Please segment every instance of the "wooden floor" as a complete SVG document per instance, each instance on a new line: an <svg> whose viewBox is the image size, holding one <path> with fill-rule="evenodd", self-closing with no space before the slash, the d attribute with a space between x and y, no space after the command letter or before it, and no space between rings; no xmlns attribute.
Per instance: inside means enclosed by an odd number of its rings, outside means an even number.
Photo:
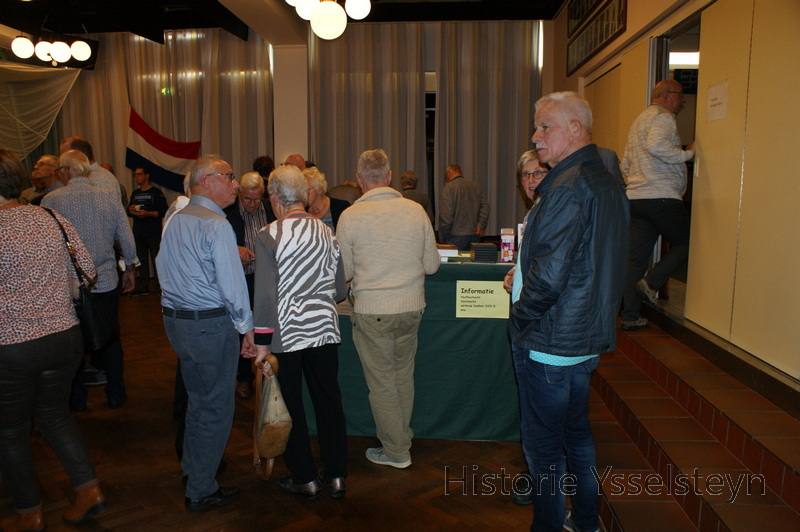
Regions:
<svg viewBox="0 0 800 532"><path fill-rule="evenodd" d="M346 499L335 502L326 495L312 502L279 491L274 479L289 473L279 459L271 482L265 484L256 478L251 463L253 400L238 400L233 429L225 457L230 467L219 479L222 486L239 486L243 493L238 501L220 509L199 513L185 511L181 471L173 447L172 395L176 358L164 334L158 295L137 297L122 297L120 309L129 401L118 410L108 410L102 388L90 388L89 411L76 415L110 506L106 513L78 527L66 526L60 516L68 506L72 488L54 452L39 434L32 440L49 532L79 529L133 531L168 530L214 531L296 530L378 530L527 529L532 518L532 506L518 507L502 492L511 489L511 480L499 480L499 475L516 475L524 466L519 443L442 441L415 439L412 451L413 466L403 471L371 464L364 457L365 448L378 444L377 438L349 437L349 473ZM0 517L13 513L13 505L6 487L0 484Z"/></svg>

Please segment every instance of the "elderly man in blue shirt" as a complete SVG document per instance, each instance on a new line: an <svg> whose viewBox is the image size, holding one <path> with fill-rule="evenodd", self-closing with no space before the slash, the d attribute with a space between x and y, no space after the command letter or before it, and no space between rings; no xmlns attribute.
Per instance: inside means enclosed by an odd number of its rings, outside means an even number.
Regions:
<svg viewBox="0 0 800 532"><path fill-rule="evenodd" d="M203 156L194 163L190 172L191 199L188 205L174 215L164 233L156 264L161 276L163 318L168 338L179 358L183 377L189 398L182 461L183 472L187 478L185 505L189 511L200 511L228 504L239 497L239 488L220 487L214 477L229 438L234 412L234 389L239 350L239 333L243 334L242 355L254 357L253 318L246 284L233 231L222 210L235 200L239 185L229 164L214 156Z"/></svg>

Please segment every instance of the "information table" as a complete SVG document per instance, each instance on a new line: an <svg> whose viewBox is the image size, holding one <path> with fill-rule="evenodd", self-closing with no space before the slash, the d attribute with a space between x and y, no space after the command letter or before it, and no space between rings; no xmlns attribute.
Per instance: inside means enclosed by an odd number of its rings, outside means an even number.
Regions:
<svg viewBox="0 0 800 532"><path fill-rule="evenodd" d="M415 372L415 406L411 425L416 437L433 439L519 441L519 406L506 319L486 318L456 318L456 285L458 280L501 281L512 265L461 263L445 263L434 276L427 276L425 285L427 306L420 327ZM342 342L339 351L339 379L349 435L360 436L376 435L368 398L368 392L359 359L352 341L350 316L340 315ZM315 429L310 401L306 395L309 428Z"/></svg>

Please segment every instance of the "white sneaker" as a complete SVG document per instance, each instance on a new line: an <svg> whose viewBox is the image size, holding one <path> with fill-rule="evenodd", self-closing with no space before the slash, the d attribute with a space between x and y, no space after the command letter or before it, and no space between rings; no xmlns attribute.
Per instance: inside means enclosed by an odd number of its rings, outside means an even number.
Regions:
<svg viewBox="0 0 800 532"><path fill-rule="evenodd" d="M636 290L637 290L647 297L648 300L655 306L660 308L661 304L658 298L658 292L650 287L644 277L637 282L636 286Z"/></svg>
<svg viewBox="0 0 800 532"><path fill-rule="evenodd" d="M410 459L402 462L391 461L385 453L383 447L379 447L375 448L367 448L365 455L370 462L380 465L390 466L395 468L402 469L409 467L412 463Z"/></svg>
<svg viewBox="0 0 800 532"><path fill-rule="evenodd" d="M566 515L565 517L565 521L563 525L563 529L569 532L578 532L573 523L571 513L571 509L567 509ZM593 532L601 532L600 527Z"/></svg>

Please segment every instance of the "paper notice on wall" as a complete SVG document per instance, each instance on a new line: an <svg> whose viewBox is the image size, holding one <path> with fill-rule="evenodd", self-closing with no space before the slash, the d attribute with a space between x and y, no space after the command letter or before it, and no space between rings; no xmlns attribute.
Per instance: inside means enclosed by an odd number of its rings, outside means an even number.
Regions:
<svg viewBox="0 0 800 532"><path fill-rule="evenodd" d="M457 281L456 288L456 318L492 318L507 319L509 315L509 295L503 287L502 281Z"/></svg>
<svg viewBox="0 0 800 532"><path fill-rule="evenodd" d="M707 122L723 119L727 117L728 94L728 80L710 86L708 90L707 111Z"/></svg>

